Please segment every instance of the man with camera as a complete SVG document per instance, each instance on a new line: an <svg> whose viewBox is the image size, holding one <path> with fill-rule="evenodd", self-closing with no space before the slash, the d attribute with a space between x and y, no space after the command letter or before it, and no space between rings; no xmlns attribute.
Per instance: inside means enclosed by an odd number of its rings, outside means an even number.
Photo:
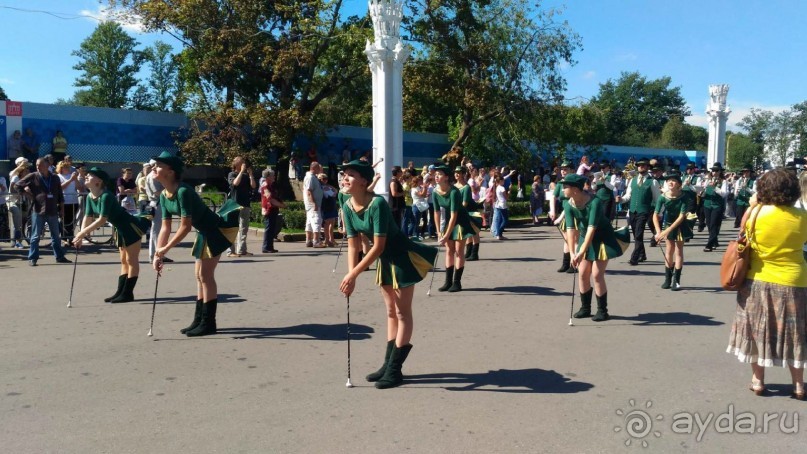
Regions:
<svg viewBox="0 0 807 454"><path fill-rule="evenodd" d="M249 226L251 197L257 186L252 169L248 161L244 157L238 156L232 161L232 170L228 176L228 182L230 186L230 198L236 201L236 203L242 207L240 211L238 236L236 241L232 244L231 249L227 256L232 257L251 256L252 254L247 251L247 237Z"/></svg>

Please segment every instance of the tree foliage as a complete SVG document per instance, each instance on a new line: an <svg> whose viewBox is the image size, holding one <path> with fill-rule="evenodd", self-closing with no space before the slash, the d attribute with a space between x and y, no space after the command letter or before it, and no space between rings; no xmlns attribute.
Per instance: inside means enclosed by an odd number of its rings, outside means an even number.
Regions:
<svg viewBox="0 0 807 454"><path fill-rule="evenodd" d="M9 99L6 94L3 88L1 86L0 89L0 100L7 100Z"/></svg>
<svg viewBox="0 0 807 454"><path fill-rule="evenodd" d="M763 156L772 166L782 166L794 157L801 156L804 149L800 139L807 134L805 128L804 103L800 103L793 106L792 110L786 110L777 114L767 110L752 108L750 113L743 118L737 125L746 131L748 137L757 147L756 153L762 160Z"/></svg>
<svg viewBox="0 0 807 454"><path fill-rule="evenodd" d="M653 80L649 80L637 72L623 72L618 80L610 80L600 85L598 95L590 102L605 112L608 131L607 143L615 145L644 146L659 137L665 125L674 117L683 118L691 114L680 92L680 87L671 87L671 77L664 77Z"/></svg>
<svg viewBox="0 0 807 454"><path fill-rule="evenodd" d="M289 152L295 136L300 132L314 133L329 125L313 122L318 107L327 99L361 78L369 84L369 72L363 52L364 39L372 35L369 23L356 17L343 18L341 0L299 0L295 1L243 0L113 0L111 4L121 6L141 17L147 29L170 32L186 45L179 59L181 75L195 101L195 118L204 121L215 134L191 133L190 139L182 144L182 151L193 159L207 162L219 160L221 151L228 155L249 153L264 154L272 147L278 147L285 153ZM319 116L318 121L331 122L336 115L335 108ZM237 127L248 140L234 140L226 132L231 132ZM212 141L215 146L198 146Z"/></svg>
<svg viewBox="0 0 807 454"><path fill-rule="evenodd" d="M407 85L409 99L438 100L436 105L423 108L408 115L411 127L416 122L426 127L446 119L432 116L450 112L454 127L452 151L447 157L454 161L460 159L463 147L476 127L483 123L503 117L498 124L515 124L518 117L534 102L551 103L561 101L566 84L559 67L563 63L575 64L572 55L580 46L580 37L565 23L555 21L556 9L544 10L525 0L409 0L407 4L413 16L404 26L411 38L418 42L413 64L412 78ZM514 129L504 129L500 134L508 133ZM506 140L513 143L515 136Z"/></svg>
<svg viewBox="0 0 807 454"><path fill-rule="evenodd" d="M726 148L726 164L729 169L737 170L748 164L755 168L762 168L763 160L762 148L747 135L739 133L729 133L727 137Z"/></svg>
<svg viewBox="0 0 807 454"><path fill-rule="evenodd" d="M156 41L153 46L146 48L143 52L143 57L150 69L150 75L146 82L145 90L148 96L151 108L158 111L171 111L178 112L182 111L184 102L180 91L179 70L177 62L172 54L173 48L167 43L160 41Z"/></svg>
<svg viewBox="0 0 807 454"><path fill-rule="evenodd" d="M129 93L137 84L136 73L140 70L141 54L135 49L139 42L131 37L115 22L108 21L100 23L93 33L81 43L79 50L72 52L72 55L79 57L79 62L72 68L83 73L76 79L74 86L86 88L76 93L73 100L80 105L102 107L123 108L129 100Z"/></svg>

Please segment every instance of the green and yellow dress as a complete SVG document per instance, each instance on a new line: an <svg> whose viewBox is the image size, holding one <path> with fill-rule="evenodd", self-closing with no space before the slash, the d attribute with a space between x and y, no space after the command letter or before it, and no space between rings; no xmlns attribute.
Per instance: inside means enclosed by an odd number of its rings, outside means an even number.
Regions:
<svg viewBox="0 0 807 454"><path fill-rule="evenodd" d="M106 217L108 221L116 229L116 245L119 247L127 247L141 240L146 231L150 230L150 220L144 217L135 216L126 211L117 201L116 196L108 191L104 191L98 198L94 198L91 194L86 198L85 207L85 216L91 217L97 219L102 217Z"/></svg>
<svg viewBox="0 0 807 454"><path fill-rule="evenodd" d="M186 184L182 183L171 197L167 197L164 190L160 197L160 202L163 219L170 219L174 216L189 217L192 225L197 231L196 239L192 248L192 255L197 259L204 259L216 257L231 246L237 235L240 206L233 200L227 200L216 213L210 210L194 190Z"/></svg>
<svg viewBox="0 0 807 454"><path fill-rule="evenodd" d="M556 213L559 215L561 211L564 211L565 203L568 199L564 196L562 185L558 180L553 191L553 195L555 200L556 206ZM567 223L566 221L566 217L564 216L558 226L561 231L566 230Z"/></svg>
<svg viewBox="0 0 807 454"><path fill-rule="evenodd" d="M482 225L482 215L479 210L483 207L473 200L472 189L470 185L466 184L460 188L458 188L460 192L462 204L468 213L471 221L475 225L477 232L481 231Z"/></svg>
<svg viewBox="0 0 807 454"><path fill-rule="evenodd" d="M457 212L456 222L452 232L449 232L448 238L452 240L460 240L469 238L477 234L481 229L471 221L471 218L467 210L462 206L462 196L459 190L451 185L447 193L441 194L438 187L435 187L432 193L432 200L435 210L445 208L445 220L446 226L449 221L451 213Z"/></svg>
<svg viewBox="0 0 807 454"><path fill-rule="evenodd" d="M673 197L668 194L660 195L656 202L655 213L665 213L662 229L668 228L683 213L687 214L685 220L675 229L669 233L668 238L673 241L685 241L693 238L694 234L692 229L697 221L695 194L693 191L682 190L678 197Z"/></svg>
<svg viewBox="0 0 807 454"><path fill-rule="evenodd" d="M584 243L587 230L589 226L593 226L595 230L591 243L585 254L585 259L590 261L611 259L621 256L630 244L630 236L627 228L621 228L616 232L604 212L603 200L592 196L584 207L576 207L572 205L572 200L568 199L563 202L563 207L565 215L566 230L575 230L579 231L578 247Z"/></svg>
<svg viewBox="0 0 807 454"><path fill-rule="evenodd" d="M394 289L409 287L421 281L431 269L437 254L437 249L418 242L414 242L402 233L393 219L391 210L385 199L380 196L374 196L368 206L357 213L349 199L343 206L343 213L347 238L352 238L361 233L370 238L377 236L386 238L385 247L376 264L377 271L376 280L376 285L392 285Z"/></svg>

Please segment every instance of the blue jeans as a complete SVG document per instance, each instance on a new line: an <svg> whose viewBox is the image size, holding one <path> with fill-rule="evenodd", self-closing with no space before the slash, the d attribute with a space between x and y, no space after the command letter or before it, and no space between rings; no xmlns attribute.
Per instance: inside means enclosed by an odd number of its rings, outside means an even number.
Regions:
<svg viewBox="0 0 807 454"><path fill-rule="evenodd" d="M491 231L494 237L500 236L506 222L505 210L498 208L494 208L493 218L492 222Z"/></svg>
<svg viewBox="0 0 807 454"><path fill-rule="evenodd" d="M61 245L59 216L55 215L42 215L35 212L32 215L32 231L30 241L30 247L28 256L28 260L33 260L35 261L39 259L39 243L44 231L46 222L50 230L52 242L52 249L56 258L60 259L64 258L65 253Z"/></svg>
<svg viewBox="0 0 807 454"><path fill-rule="evenodd" d="M411 233L409 233L409 236L422 236L425 229L425 224L422 230L420 226L422 221L426 224L428 224L428 210L422 213L416 206L412 206L410 211L412 219L411 224Z"/></svg>

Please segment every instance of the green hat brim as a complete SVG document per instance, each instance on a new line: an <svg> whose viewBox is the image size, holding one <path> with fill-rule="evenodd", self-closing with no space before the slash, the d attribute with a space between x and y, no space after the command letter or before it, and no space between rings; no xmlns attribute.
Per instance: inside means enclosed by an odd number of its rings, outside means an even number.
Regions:
<svg viewBox="0 0 807 454"><path fill-rule="evenodd" d="M175 173L179 178L184 170L184 163L181 158L171 155L166 152L162 152L159 156L155 156L150 158L157 162L165 164L169 166Z"/></svg>
<svg viewBox="0 0 807 454"><path fill-rule="evenodd" d="M100 179L106 184L107 182L111 180L110 176L103 170L98 167L91 167L93 168L88 169L87 173L92 175Z"/></svg>
<svg viewBox="0 0 807 454"><path fill-rule="evenodd" d="M341 166L341 170L348 170L350 169L355 171L363 178L369 182L372 181L375 175L375 172L371 165L365 161L357 160L353 160Z"/></svg>

